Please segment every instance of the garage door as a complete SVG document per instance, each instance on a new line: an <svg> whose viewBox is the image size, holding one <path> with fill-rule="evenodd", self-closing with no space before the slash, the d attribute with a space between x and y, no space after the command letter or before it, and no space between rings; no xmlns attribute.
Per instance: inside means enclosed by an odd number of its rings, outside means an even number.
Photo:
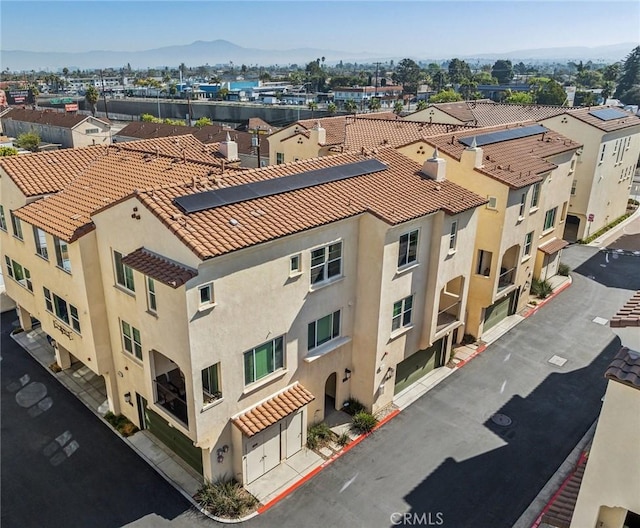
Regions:
<svg viewBox="0 0 640 528"><path fill-rule="evenodd" d="M245 459L246 463L246 483L249 484L277 466L281 462L280 453L280 422L251 437L246 439L246 447L247 451Z"/></svg>
<svg viewBox="0 0 640 528"><path fill-rule="evenodd" d="M303 427L303 414L301 410L298 413L294 414L285 420L286 428L286 458L290 457L302 449Z"/></svg>
<svg viewBox="0 0 640 528"><path fill-rule="evenodd" d="M202 457L201 449L194 446L193 441L173 427L169 426L168 422L159 415L146 407L144 411L146 428L199 473L203 474Z"/></svg>
<svg viewBox="0 0 640 528"><path fill-rule="evenodd" d="M394 394L397 394L411 385L428 373L434 369L443 365L444 360L443 347L444 339L440 339L434 343L431 347L417 352L399 363L396 367L396 376L395 381Z"/></svg>
<svg viewBox="0 0 640 528"><path fill-rule="evenodd" d="M493 304L486 309L483 331L487 331L510 315L510 310L513 297L513 293L505 298Z"/></svg>

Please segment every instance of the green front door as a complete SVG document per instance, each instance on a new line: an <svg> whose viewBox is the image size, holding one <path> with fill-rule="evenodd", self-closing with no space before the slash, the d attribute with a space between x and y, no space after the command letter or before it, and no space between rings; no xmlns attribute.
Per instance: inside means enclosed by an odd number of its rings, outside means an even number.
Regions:
<svg viewBox="0 0 640 528"><path fill-rule="evenodd" d="M421 378L432 370L443 365L444 361L443 346L444 342L444 338L437 341L430 347L415 353L401 362L396 367L396 373L394 394L397 394Z"/></svg>
<svg viewBox="0 0 640 528"><path fill-rule="evenodd" d="M147 429L192 467L201 474L203 473L202 458L202 454L201 449L194 446L193 441L173 427L169 426L168 422L159 415L147 407L145 410L145 420Z"/></svg>
<svg viewBox="0 0 640 528"><path fill-rule="evenodd" d="M485 317L483 331L485 332L503 320L511 314L511 306L513 297L512 293L505 298L488 307L485 312Z"/></svg>

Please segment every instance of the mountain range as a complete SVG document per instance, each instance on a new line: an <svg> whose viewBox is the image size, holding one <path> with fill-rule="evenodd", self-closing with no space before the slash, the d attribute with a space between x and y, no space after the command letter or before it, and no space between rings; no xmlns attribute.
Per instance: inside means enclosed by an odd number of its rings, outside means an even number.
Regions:
<svg viewBox="0 0 640 528"><path fill-rule="evenodd" d="M128 64L135 69L150 67L177 67L181 62L191 67L207 64L211 65L232 63L238 67L242 64L252 65L295 64L303 65L320 57L326 57L327 64L335 64L341 60L345 62L401 61L402 56L378 56L365 52L351 52L311 48L300 48L285 50L273 50L245 48L225 40L210 41L197 41L187 45L176 45L140 51L91 51L69 52L6 50L1 51L1 61L3 68L13 71L48 70L55 71L66 67L70 69L122 68ZM589 61L610 63L624 59L638 43L623 43L614 45L595 47L578 47L546 48L457 56L464 60L490 61L500 59L529 62L564 61ZM421 56L413 52L404 56L416 60L434 62L451 59L457 55L441 58Z"/></svg>

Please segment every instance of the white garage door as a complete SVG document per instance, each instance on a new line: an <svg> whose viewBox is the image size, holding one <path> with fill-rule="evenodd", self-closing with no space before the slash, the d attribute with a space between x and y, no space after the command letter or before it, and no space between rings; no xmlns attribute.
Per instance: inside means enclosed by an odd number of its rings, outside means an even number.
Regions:
<svg viewBox="0 0 640 528"><path fill-rule="evenodd" d="M246 484L250 483L278 465L280 462L280 424L276 424L246 440L247 451L246 458Z"/></svg>

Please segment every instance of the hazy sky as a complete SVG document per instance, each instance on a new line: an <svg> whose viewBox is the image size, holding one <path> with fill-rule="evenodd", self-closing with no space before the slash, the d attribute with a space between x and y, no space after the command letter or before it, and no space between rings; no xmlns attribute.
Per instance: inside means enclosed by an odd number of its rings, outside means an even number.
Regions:
<svg viewBox="0 0 640 528"><path fill-rule="evenodd" d="M115 50L134 51L205 40L225 39L241 46L278 50L306 47L343 51L369 52L385 56L409 54L445 56L567 46L595 46L640 41L640 2L554 0L546 2L509 0L499 1L326 1L298 0L294 2L263 1L128 1L110 0L47 2L2 0L0 9L2 37L1 46L3 50L60 51Z"/></svg>

